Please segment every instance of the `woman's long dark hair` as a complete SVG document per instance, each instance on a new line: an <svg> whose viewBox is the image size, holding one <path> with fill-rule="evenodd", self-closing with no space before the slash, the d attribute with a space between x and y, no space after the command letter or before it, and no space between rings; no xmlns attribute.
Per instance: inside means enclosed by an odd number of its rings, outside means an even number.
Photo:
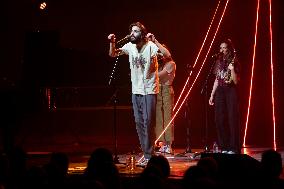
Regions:
<svg viewBox="0 0 284 189"><path fill-rule="evenodd" d="M227 48L229 52L228 53L226 57L225 55L225 58L228 64L231 62L234 56L235 50L234 46L231 40L232 39L224 39L226 40L222 41L222 43L226 43L227 44Z"/></svg>
<svg viewBox="0 0 284 189"><path fill-rule="evenodd" d="M214 68L213 73L216 74L217 74L218 70L222 70L221 66L221 62L224 57L225 60L227 65L229 65L232 61L234 57L235 53L235 49L233 44L231 40L232 39L226 39L222 41L221 44L223 43L227 44L228 53L223 57L223 54L220 54L217 58Z"/></svg>

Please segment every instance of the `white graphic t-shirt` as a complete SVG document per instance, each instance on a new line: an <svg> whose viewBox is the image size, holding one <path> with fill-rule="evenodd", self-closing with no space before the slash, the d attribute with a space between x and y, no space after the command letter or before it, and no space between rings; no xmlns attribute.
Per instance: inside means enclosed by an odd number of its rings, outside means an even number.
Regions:
<svg viewBox="0 0 284 189"><path fill-rule="evenodd" d="M153 42L149 41L145 44L145 48L140 52L139 53L136 47L136 44L133 44L130 42L126 44L121 48L125 53L129 55L129 60L131 73L132 91L133 94L139 94L143 95L150 94L157 94L159 91L158 65L157 56L158 48Z"/></svg>

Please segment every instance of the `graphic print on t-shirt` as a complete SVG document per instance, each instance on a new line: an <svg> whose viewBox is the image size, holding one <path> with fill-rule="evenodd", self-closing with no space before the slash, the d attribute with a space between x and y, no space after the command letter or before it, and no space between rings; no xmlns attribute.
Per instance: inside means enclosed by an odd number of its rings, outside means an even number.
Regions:
<svg viewBox="0 0 284 189"><path fill-rule="evenodd" d="M145 68L146 61L145 58L142 56L136 57L132 56L132 66L137 68L141 68L143 71Z"/></svg>

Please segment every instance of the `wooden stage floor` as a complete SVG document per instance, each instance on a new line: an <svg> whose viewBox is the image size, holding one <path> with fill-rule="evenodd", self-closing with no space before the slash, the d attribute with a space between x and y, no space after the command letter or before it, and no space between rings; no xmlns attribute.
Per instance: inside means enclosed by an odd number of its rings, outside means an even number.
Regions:
<svg viewBox="0 0 284 189"><path fill-rule="evenodd" d="M175 149L175 153L172 155L165 155L169 161L171 169L170 178L175 179L181 179L183 176L185 171L191 166L196 165L201 156L203 149L192 149L192 153L185 153L185 149ZM69 160L69 168L68 170L69 174L81 174L83 173L90 155L85 153L84 154L80 153L67 153ZM135 172L129 172L126 167L126 160L129 156L129 152L125 154L118 154L118 158L119 162L117 166L121 175L122 176L129 177L138 176L142 172L144 168L137 166ZM51 153L47 152L28 152L28 165L42 165L48 162ZM238 158L242 159L248 157L254 160L259 161L261 160L261 153L269 148L246 148L242 150L242 154L237 154ZM284 150L282 149L277 151L281 153L283 161L284 159ZM142 154L135 154L136 160L140 159ZM231 154L226 154L229 159ZM281 178L284 178L284 173L282 173ZM211 155L215 155L212 152ZM284 160L283 163L284 166Z"/></svg>

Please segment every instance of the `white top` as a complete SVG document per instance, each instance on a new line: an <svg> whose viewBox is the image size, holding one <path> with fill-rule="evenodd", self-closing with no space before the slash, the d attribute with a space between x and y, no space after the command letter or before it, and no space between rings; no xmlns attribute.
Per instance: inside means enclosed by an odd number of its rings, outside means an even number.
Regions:
<svg viewBox="0 0 284 189"><path fill-rule="evenodd" d="M175 77L176 66L175 62L171 60L171 61L165 63L161 69L160 71L159 69L159 76L160 84L163 85L172 85L173 81Z"/></svg>
<svg viewBox="0 0 284 189"><path fill-rule="evenodd" d="M133 44L130 42L126 44L121 48L119 48L125 52L125 53L129 55L129 60L131 73L132 91L133 94L139 94L143 95L152 94L157 94L159 91L159 85L158 68L157 53L159 49L152 41L148 41L145 45L145 48L140 51L139 53L136 47L136 44Z"/></svg>

